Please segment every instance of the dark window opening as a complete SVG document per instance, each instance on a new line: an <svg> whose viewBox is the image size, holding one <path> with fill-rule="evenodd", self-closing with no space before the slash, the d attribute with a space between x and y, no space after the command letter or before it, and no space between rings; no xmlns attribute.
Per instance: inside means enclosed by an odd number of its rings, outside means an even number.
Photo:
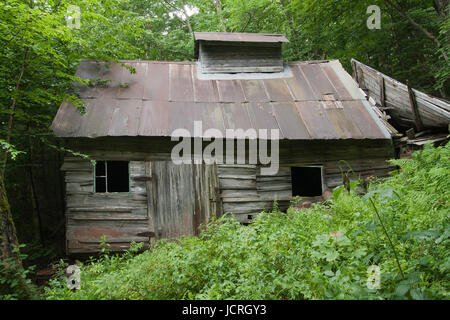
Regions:
<svg viewBox="0 0 450 320"><path fill-rule="evenodd" d="M95 192L101 193L110 192L129 192L129 165L127 161L97 161L95 167Z"/></svg>
<svg viewBox="0 0 450 320"><path fill-rule="evenodd" d="M322 173L320 167L291 167L292 191L292 196L313 197L322 195Z"/></svg>

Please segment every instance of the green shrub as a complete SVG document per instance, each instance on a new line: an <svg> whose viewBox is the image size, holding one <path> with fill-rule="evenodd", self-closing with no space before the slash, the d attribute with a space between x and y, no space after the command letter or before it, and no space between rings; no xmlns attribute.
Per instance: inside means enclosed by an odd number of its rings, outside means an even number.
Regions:
<svg viewBox="0 0 450 320"><path fill-rule="evenodd" d="M361 196L352 191L341 190L335 193L332 201L318 204L307 210L293 210L289 215L277 211L261 213L250 226L243 226L227 215L214 222L198 237L185 237L173 242L163 240L139 255L135 248L122 256L105 253L103 257L88 262L81 266L81 289L76 291L66 290L64 277L56 277L46 289L46 299L448 299L450 262L449 245L450 234L448 201L450 194L450 143L446 147L435 148L427 144L423 151L416 152L411 160L392 160L400 169L388 178L371 182L366 195ZM375 264L381 272L379 288L368 288L369 268Z"/></svg>
<svg viewBox="0 0 450 320"><path fill-rule="evenodd" d="M29 274L34 272L35 266L25 267L21 266L13 256L2 260L0 260L0 300L36 299L41 298L36 288L31 284L31 280ZM28 255L20 252L26 246L23 244L13 249L13 253L18 255L22 262L28 259Z"/></svg>

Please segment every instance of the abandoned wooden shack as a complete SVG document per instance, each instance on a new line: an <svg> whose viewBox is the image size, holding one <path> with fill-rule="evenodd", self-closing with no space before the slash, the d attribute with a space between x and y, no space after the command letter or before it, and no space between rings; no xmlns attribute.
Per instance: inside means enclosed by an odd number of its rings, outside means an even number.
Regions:
<svg viewBox="0 0 450 320"><path fill-rule="evenodd" d="M128 247L131 241L148 242L150 237L167 238L198 234L200 225L213 216L217 217L229 212L242 223L248 223L264 209L271 209L275 199L281 208L286 208L293 195L308 199L321 199L323 192L342 184L341 168L348 170L342 159L360 176L384 176L391 169L386 160L393 157L394 151L391 135L353 79L337 61L281 62L282 43L288 40L281 35L218 33L195 33L196 49L199 60L194 62L120 61L136 70L135 74L118 64L107 64L101 61L83 60L76 75L89 80L89 85L78 88L87 111L82 115L71 103L63 103L53 121L52 130L67 149L89 155L88 159L68 153L61 168L65 175L66 189L66 224L67 254L98 252L101 236L105 235L113 250L122 250ZM279 157L273 159L279 167L277 174L265 175L260 170L267 163L207 163L174 164L170 153L179 142L171 139L174 130L185 128L190 134L191 140L211 137L194 129L194 121L202 121L203 129L216 128L223 132L227 129L277 129L279 133ZM251 140L256 140L260 149L264 139L248 137L244 159L249 159Z"/></svg>

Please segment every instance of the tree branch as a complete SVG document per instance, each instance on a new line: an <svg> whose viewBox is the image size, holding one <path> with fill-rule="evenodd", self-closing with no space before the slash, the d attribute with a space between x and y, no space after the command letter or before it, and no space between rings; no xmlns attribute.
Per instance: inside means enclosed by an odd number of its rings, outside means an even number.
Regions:
<svg viewBox="0 0 450 320"><path fill-rule="evenodd" d="M434 41L436 45L440 48L443 48L441 43L440 42L437 37L436 37L427 30L421 25L415 21L404 11L399 7L393 4L394 3L390 0L386 0L386 3L393 8L401 15L405 18L414 26L423 33L430 39ZM446 62L449 63L449 61L447 53L443 50L442 49L442 54Z"/></svg>
<svg viewBox="0 0 450 320"><path fill-rule="evenodd" d="M16 85L13 100L10 109L10 114L8 124L8 128L7 135L5 140L8 144L10 143L11 135L14 123L14 116L17 102L18 98L18 94L23 77L26 67L26 62L29 50L29 46L26 47L23 54L21 68L19 76ZM8 150L5 150L4 154L3 165L2 179L5 179L6 166L7 162L8 154Z"/></svg>
<svg viewBox="0 0 450 320"><path fill-rule="evenodd" d="M218 15L221 26L223 32L226 32L225 22L223 18L222 11L222 9L221 0L211 0L211 1L213 5L216 9L217 15Z"/></svg>

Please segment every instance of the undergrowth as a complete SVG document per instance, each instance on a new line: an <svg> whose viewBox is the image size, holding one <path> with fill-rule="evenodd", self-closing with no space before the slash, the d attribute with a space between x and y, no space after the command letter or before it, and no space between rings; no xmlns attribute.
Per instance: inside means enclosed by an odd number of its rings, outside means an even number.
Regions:
<svg viewBox="0 0 450 320"><path fill-rule="evenodd" d="M354 185L348 190L338 187L333 194L333 198L321 204L314 204L311 209L265 212L261 213L250 226L243 226L227 215L211 223L199 238L185 237L173 242L161 240L141 254L137 243L123 256L110 254L105 249L101 257L81 264L81 290L69 290L66 286L66 279L61 275L53 279L45 290L46 299L449 299L450 253L449 249L450 143L446 146L435 148L427 144L423 151L414 152L413 159L390 160L400 168L388 178L373 181L363 195L356 194ZM373 268L380 268L380 283L373 282Z"/></svg>

